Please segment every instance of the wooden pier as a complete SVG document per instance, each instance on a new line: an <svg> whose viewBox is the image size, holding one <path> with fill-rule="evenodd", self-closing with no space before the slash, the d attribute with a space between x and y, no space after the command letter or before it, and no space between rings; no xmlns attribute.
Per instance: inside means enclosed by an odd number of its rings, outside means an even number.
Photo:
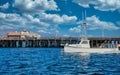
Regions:
<svg viewBox="0 0 120 75"><path fill-rule="evenodd" d="M3 48L32 48L47 47L63 47L66 43L70 44L74 44L78 42L79 40L80 42L80 38L51 38L41 39L43 38L39 39L25 39L27 40L23 39L15 39L17 40L13 39L5 38L0 38L0 47ZM96 47L100 45L98 44L107 43L114 44L115 45L120 44L120 38L87 38L91 41L90 42L91 47Z"/></svg>

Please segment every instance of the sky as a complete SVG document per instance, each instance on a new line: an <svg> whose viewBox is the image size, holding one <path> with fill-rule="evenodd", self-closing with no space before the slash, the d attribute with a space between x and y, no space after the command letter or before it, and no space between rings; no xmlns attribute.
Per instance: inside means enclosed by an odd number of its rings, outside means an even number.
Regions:
<svg viewBox="0 0 120 75"><path fill-rule="evenodd" d="M87 37L120 37L120 0L0 0L0 37L4 37L7 32L15 31L19 31L26 30L31 31L37 33L43 37L81 37L82 35L82 30L81 26L82 22L82 17L85 17L81 15L86 13L86 14L85 22L87 23L86 27L87 33Z"/></svg>

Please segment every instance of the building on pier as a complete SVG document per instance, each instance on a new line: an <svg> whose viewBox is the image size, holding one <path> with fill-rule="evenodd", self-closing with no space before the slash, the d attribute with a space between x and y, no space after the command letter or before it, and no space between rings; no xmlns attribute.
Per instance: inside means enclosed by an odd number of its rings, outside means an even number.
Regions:
<svg viewBox="0 0 120 75"><path fill-rule="evenodd" d="M41 36L39 34L25 30L24 30L20 32L14 31L16 32L8 32L7 34L7 38L18 40L16 39L40 39Z"/></svg>
<svg viewBox="0 0 120 75"><path fill-rule="evenodd" d="M21 33L16 31L14 32L8 32L7 34L7 38L13 39L17 40L15 39L20 39L21 37Z"/></svg>
<svg viewBox="0 0 120 75"><path fill-rule="evenodd" d="M21 38L24 39L40 39L41 36L39 34L25 30L21 31Z"/></svg>

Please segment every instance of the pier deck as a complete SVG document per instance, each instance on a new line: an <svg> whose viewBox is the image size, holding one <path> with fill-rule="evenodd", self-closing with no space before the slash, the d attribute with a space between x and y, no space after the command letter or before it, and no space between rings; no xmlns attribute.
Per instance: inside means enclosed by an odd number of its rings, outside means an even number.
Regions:
<svg viewBox="0 0 120 75"><path fill-rule="evenodd" d="M76 42L80 41L80 38L46 38L42 39L44 38L38 39L16 39L4 38L0 38L0 47L3 48L30 48L28 47L32 48L33 46L33 48L42 47L63 47L66 43L73 44L78 43ZM91 41L90 42L91 47L97 47L97 45L105 42L107 43L114 44L115 45L120 44L120 38L87 38Z"/></svg>

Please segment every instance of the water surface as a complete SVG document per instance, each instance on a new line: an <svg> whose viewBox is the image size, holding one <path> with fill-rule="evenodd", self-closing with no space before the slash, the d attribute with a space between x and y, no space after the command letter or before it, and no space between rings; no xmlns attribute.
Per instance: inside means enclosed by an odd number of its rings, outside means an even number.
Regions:
<svg viewBox="0 0 120 75"><path fill-rule="evenodd" d="M0 75L120 75L120 54L95 54L71 53L64 53L62 48L0 48Z"/></svg>

